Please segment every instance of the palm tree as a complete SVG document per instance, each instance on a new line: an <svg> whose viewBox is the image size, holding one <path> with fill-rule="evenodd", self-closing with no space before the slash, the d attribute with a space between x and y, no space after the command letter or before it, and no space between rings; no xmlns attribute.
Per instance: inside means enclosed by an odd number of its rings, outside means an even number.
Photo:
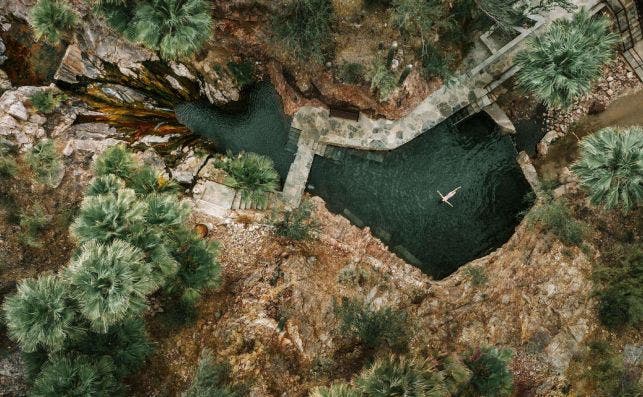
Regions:
<svg viewBox="0 0 643 397"><path fill-rule="evenodd" d="M327 387L320 387L313 389L309 395L309 397L360 397L361 393L355 389L348 385L344 383L337 383Z"/></svg>
<svg viewBox="0 0 643 397"><path fill-rule="evenodd" d="M376 361L369 369L362 372L356 383L363 394L374 397L406 396L411 397L428 397L448 395L448 391L444 382L443 377L428 361L407 359L399 357L390 357Z"/></svg>
<svg viewBox="0 0 643 397"><path fill-rule="evenodd" d="M275 169L272 161L268 157L253 153L242 153L234 158L227 158L216 163L215 166L223 169L228 173L228 177L225 182L230 186L240 190L243 201L249 201L262 206L266 204L270 193L274 192L278 188L279 175Z"/></svg>
<svg viewBox="0 0 643 397"><path fill-rule="evenodd" d="M572 166L572 170L579 178L582 185L589 191L591 202L596 205L602 204L608 209L620 207L626 212L639 205L643 196L643 127L635 126L621 131L614 128L606 128L584 138L580 144L580 159Z"/></svg>
<svg viewBox="0 0 643 397"><path fill-rule="evenodd" d="M95 242L90 242L83 245L80 254L73 259L66 271L66 276L72 288L72 295L78 303L79 311L91 324L96 331L105 333L110 326L138 312L146 306L146 295L154 291L156 285L152 279L150 265L144 261L144 253L124 241L116 240L110 246Z"/></svg>
<svg viewBox="0 0 643 397"><path fill-rule="evenodd" d="M40 348L45 348L54 352L62 348L70 336L76 335L79 330L77 326L77 316L68 293L68 285L55 276L45 275L35 279L26 279L19 284L15 294L6 298L3 306L9 335L13 339L27 352L32 352Z"/></svg>
<svg viewBox="0 0 643 397"><path fill-rule="evenodd" d="M162 58L169 59L175 59L192 54L200 50L209 37L212 23L208 2L204 0L152 0L143 3L137 7L132 27L132 37L137 41L153 49L158 49Z"/></svg>
<svg viewBox="0 0 643 397"><path fill-rule="evenodd" d="M120 387L113 374L113 364L108 356L98 357L90 357L82 355L77 356L71 355L60 355L52 358L44 364L41 372L35 380L29 394L30 396L39 397L70 396L84 396L109 397L119 394Z"/></svg>
<svg viewBox="0 0 643 397"><path fill-rule="evenodd" d="M531 92L548 106L555 107L568 107L577 98L588 93L594 80L600 76L602 66L612 58L614 45L619 37L610 32L610 21L604 17L593 18L586 10L582 10L570 20L556 20L545 34L529 40L527 49L516 55L515 64L521 68L516 76L518 85L526 91Z"/></svg>
<svg viewBox="0 0 643 397"><path fill-rule="evenodd" d="M74 29L77 20L76 15L67 4L60 0L38 0L31 10L29 21L34 31L36 39L44 38L52 44L58 44L63 35Z"/></svg>

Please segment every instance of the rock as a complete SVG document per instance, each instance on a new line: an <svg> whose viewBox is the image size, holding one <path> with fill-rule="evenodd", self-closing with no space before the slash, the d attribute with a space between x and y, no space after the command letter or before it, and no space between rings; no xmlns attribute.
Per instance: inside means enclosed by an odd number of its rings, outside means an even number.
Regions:
<svg viewBox="0 0 643 397"><path fill-rule="evenodd" d="M108 83L100 85L100 89L104 94L113 99L117 102L123 104L142 104L150 100L142 93L134 89L118 84L110 84Z"/></svg>
<svg viewBox="0 0 643 397"><path fill-rule="evenodd" d="M0 69L0 94L12 88L12 85L10 79L9 81L8 75L4 71Z"/></svg>
<svg viewBox="0 0 643 397"><path fill-rule="evenodd" d="M7 113L21 120L26 121L28 120L29 116L25 107L22 102L18 101L10 105L7 110Z"/></svg>
<svg viewBox="0 0 643 397"><path fill-rule="evenodd" d="M195 177L207 160L207 155L201 154L197 154L191 149L186 156L175 168L171 170L172 177L179 182L188 184L193 183Z"/></svg>
<svg viewBox="0 0 643 397"><path fill-rule="evenodd" d="M594 100L589 107L588 112L588 114L593 115L603 112L606 108L606 107L605 103L597 100Z"/></svg>
<svg viewBox="0 0 643 397"><path fill-rule="evenodd" d="M527 180L531 187L535 192L540 192L540 181L537 172L528 155L525 151L521 151L518 156L517 161L522 170L526 180Z"/></svg>
<svg viewBox="0 0 643 397"><path fill-rule="evenodd" d="M63 155L67 157L71 156L72 153L73 155L74 150L74 146L73 141L68 141L65 147L62 152Z"/></svg>
<svg viewBox="0 0 643 397"><path fill-rule="evenodd" d="M495 102L490 105L486 106L483 110L489 115L500 128L502 134L515 134L516 132L515 127L507 115L500 107L497 103Z"/></svg>
<svg viewBox="0 0 643 397"><path fill-rule="evenodd" d="M548 152L548 144L544 142L539 142L537 145L537 151L540 157L545 156L546 156Z"/></svg>

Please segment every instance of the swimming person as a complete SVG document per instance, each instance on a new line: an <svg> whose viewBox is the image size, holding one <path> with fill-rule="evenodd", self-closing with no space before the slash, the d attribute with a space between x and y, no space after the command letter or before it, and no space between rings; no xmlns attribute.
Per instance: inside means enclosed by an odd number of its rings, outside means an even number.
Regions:
<svg viewBox="0 0 643 397"><path fill-rule="evenodd" d="M437 191L441 198L441 200L442 202L447 204L452 207L454 206L448 201L448 200L453 197L456 193L461 187L461 185L445 195L443 195L438 191Z"/></svg>

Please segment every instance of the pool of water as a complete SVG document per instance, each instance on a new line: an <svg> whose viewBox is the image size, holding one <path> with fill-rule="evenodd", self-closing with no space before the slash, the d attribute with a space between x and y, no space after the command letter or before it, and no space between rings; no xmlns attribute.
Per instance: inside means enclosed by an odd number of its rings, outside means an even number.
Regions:
<svg viewBox="0 0 643 397"><path fill-rule="evenodd" d="M181 103L175 109L178 121L188 127L194 133L210 140L223 152L230 151L235 154L241 151L253 152L268 156L272 159L283 183L296 153L296 136L290 133L290 119L284 115L280 99L273 87L267 84L259 84L253 89L248 91L243 101L237 102L226 108L218 108L206 103Z"/></svg>
<svg viewBox="0 0 643 397"><path fill-rule="evenodd" d="M464 263L490 252L508 240L519 220L517 215L529 205L523 200L530 188L515 160L516 150L510 137L500 135L494 123L483 113L454 126L448 120L399 148L389 152L370 152L341 149L332 150L332 158L315 156L308 183L309 192L322 197L333 212L342 214L359 226L367 226L397 254L436 278L444 278ZM241 109L223 110L199 104L185 104L177 107L177 117L197 134L215 140L221 150L252 151L270 156L284 179L294 155L293 144L289 138L289 120L283 116L279 99L273 88L262 84L249 95L249 99ZM462 187L451 201L453 208L439 202L438 190L444 194L458 186Z"/></svg>

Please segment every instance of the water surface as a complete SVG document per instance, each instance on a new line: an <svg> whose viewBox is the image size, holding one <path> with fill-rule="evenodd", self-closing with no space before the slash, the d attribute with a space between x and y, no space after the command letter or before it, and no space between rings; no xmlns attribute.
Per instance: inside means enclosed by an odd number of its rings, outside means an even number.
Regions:
<svg viewBox="0 0 643 397"><path fill-rule="evenodd" d="M445 277L467 262L485 254L507 241L518 222L518 214L527 207L524 198L529 186L515 160L516 152L510 137L500 135L494 123L483 113L465 121L456 127L448 120L399 148L389 152L368 152L336 148L330 154L332 158L315 156L308 183L310 192L323 198L331 211L342 214L359 226L368 226L396 253L435 278ZM293 159L296 142L290 132L289 121L283 114L278 96L270 85L260 85L249 96L247 101L233 109L224 110L200 104L184 104L177 107L177 118L195 133L215 141L221 151L230 150L235 153L243 150L260 153L272 158L283 180ZM438 190L444 194L461 185L461 188L452 200L453 208L439 202Z"/></svg>

